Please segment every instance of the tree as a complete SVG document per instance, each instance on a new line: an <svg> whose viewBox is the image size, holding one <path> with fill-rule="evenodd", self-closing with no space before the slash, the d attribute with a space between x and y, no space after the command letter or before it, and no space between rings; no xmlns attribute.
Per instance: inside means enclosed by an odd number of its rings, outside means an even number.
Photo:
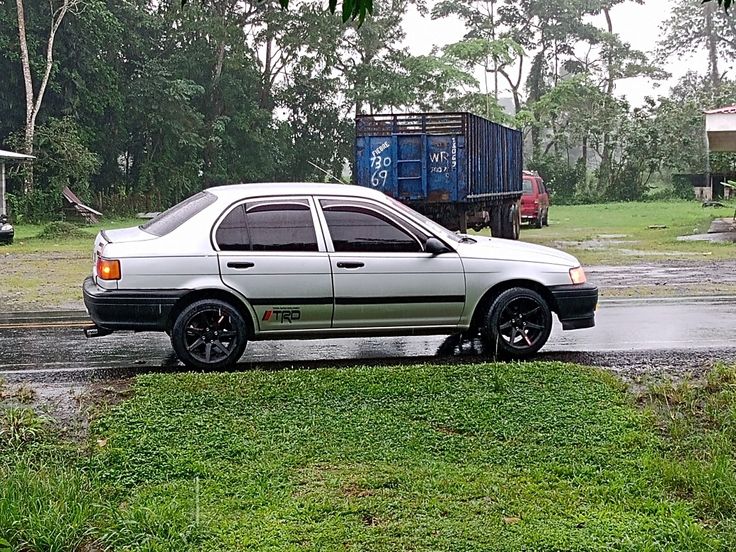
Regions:
<svg viewBox="0 0 736 552"><path fill-rule="evenodd" d="M62 0L56 5L52 0L49 5L50 11L47 15L50 19L50 27L45 42L45 57L41 80L37 90L34 89L31 61L28 45L24 0L16 0L17 20L21 62L25 91L26 114L24 140L24 152L29 155L33 155L34 135L37 118L41 108L54 64L54 45L57 33L67 13L80 7L82 0ZM31 192L33 185L33 172L31 167L26 174L24 189L26 193Z"/></svg>
<svg viewBox="0 0 736 552"><path fill-rule="evenodd" d="M719 65L719 57L736 57L736 22L733 17L723 11L717 10L714 3L698 5L686 0L679 0L674 5L671 17L661 25L662 34L658 44L658 54L661 61L674 57L678 59L696 52L706 50L708 54L708 71L711 87L718 88L723 77Z"/></svg>

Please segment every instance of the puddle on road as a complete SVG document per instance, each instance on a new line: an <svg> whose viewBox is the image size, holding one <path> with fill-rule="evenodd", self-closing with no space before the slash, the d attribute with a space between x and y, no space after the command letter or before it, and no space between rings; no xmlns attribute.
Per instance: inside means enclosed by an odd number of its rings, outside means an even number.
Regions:
<svg viewBox="0 0 736 552"><path fill-rule="evenodd" d="M617 248L623 245L632 245L640 243L636 240L627 240L623 238L630 237L626 234L600 234L586 240L558 240L553 243L554 247L563 249L571 247L591 251L599 251L613 248Z"/></svg>

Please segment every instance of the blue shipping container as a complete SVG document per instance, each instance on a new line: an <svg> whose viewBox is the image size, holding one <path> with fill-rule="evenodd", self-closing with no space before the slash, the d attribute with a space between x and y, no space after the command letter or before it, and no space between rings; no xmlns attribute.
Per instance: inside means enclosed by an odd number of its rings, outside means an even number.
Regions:
<svg viewBox="0 0 736 552"><path fill-rule="evenodd" d="M521 196L523 161L521 132L468 113L423 113L360 116L356 117L356 157L354 180L358 185L375 188L391 196L409 203L442 203L489 205L516 201Z"/></svg>

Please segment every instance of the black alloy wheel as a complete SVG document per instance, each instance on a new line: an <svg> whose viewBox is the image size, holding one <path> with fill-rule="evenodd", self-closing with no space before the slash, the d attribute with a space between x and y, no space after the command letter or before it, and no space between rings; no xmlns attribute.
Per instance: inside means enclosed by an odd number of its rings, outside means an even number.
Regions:
<svg viewBox="0 0 736 552"><path fill-rule="evenodd" d="M184 308L175 321L171 335L172 346L180 360L189 367L207 369L218 369L235 364L242 354L247 343L247 327L241 314L229 303L216 299L208 299L195 302Z"/></svg>
<svg viewBox="0 0 736 552"><path fill-rule="evenodd" d="M552 326L552 318L550 308L542 296L534 290L523 288L512 288L501 293L492 304L488 312L483 329L483 333L487 343L497 356L508 358L519 359L533 355L540 350L548 340Z"/></svg>

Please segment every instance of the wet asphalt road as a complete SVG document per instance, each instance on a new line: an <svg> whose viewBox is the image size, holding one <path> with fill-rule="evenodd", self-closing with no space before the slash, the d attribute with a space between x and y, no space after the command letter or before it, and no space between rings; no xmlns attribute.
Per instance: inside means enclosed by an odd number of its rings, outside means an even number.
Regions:
<svg viewBox="0 0 736 552"><path fill-rule="evenodd" d="M736 341L732 338L736 325L736 297L712 298L623 299L600 301L596 328L563 333L557 321L548 343L537 357L544 360L560 360L607 367L631 381L650 375L676 376L702 371L718 360L736 362ZM0 315L0 378L12 383L26 381L52 382L93 381L119 378L150 371L183 371L172 350L166 334L122 332L87 340L80 329L89 323L83 313L62 311L52 313ZM339 366L359 364L387 364L472 362L489 360L489 353L478 340L461 340L456 336L382 338L251 342L236 369L259 369L274 370L292 367Z"/></svg>

